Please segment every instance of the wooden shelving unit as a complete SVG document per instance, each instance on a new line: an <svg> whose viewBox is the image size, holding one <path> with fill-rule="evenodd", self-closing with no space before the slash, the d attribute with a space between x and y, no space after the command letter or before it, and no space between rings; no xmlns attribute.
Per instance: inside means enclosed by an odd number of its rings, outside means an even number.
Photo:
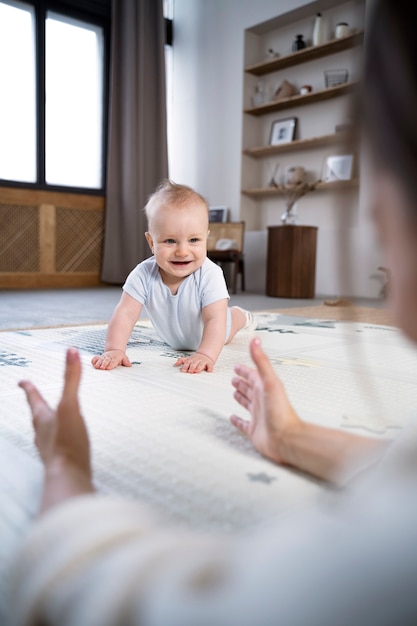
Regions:
<svg viewBox="0 0 417 626"><path fill-rule="evenodd" d="M358 46L363 42L364 35L363 30L348 36L342 39L333 39L319 46L312 46L285 56L276 58L253 65L245 68L245 72L257 76L261 76L293 66L313 60L317 59Z"/></svg>
<svg viewBox="0 0 417 626"><path fill-rule="evenodd" d="M293 152L301 150L308 150L330 145L341 145L351 139L349 134L344 132L340 132L313 138L301 139L275 145L261 146L250 148L243 150L243 154L256 158L260 158L277 155L276 154Z"/></svg>
<svg viewBox="0 0 417 626"><path fill-rule="evenodd" d="M350 122L351 96L357 89L360 75L361 51L365 36L365 0L354 3L350 0L318 0L245 30L245 66L243 70L241 215L247 224L247 231L267 231L266 291L268 295L279 297L313 297L315 292L316 253L321 254L319 282L330 282L334 279L323 260L323 247L332 255L337 248L334 234L341 226L341 216L347 209L358 210L360 185L358 159L359 135ZM277 206L282 204L284 210L288 190L268 185L273 171L277 183L283 184L292 166L304 169L305 180L312 181L325 176L324 169L329 156L353 155L352 179L317 183L314 189L301 197L297 225L279 225L281 212L277 215ZM289 53L297 33L303 34L306 42L310 42L316 12L321 12L327 28L326 43ZM294 116L296 120L295 135L285 134L284 143L269 145L275 123ZM295 87L296 95L275 101L271 96L286 79ZM346 81L326 88L325 71L345 71ZM350 35L340 39L334 39L335 26L339 21L347 23L352 30ZM262 59L271 49L279 52L280 56ZM256 94L263 94L263 104L255 106ZM312 90L305 94L299 93L303 85L311 85ZM253 253L260 264L263 255L260 250ZM318 252L317 241L322 248ZM318 231L323 231L319 240Z"/></svg>
<svg viewBox="0 0 417 626"><path fill-rule="evenodd" d="M359 181L356 176L358 159L358 138L354 129L344 132L336 132L335 127L349 122L347 99L358 87L357 76L358 61L352 49L362 47L364 39L364 12L345 9L350 0L323 0L318 3L311 2L311 21L317 11L335 11L330 21L345 20L352 24L354 29L351 34L340 39L333 38L318 46L309 46L301 50L256 62L257 55L270 47L283 50L288 49L288 24L293 32L306 32L305 22L296 22L308 18L308 6L277 19L254 26L245 42L251 61L246 63L244 69L245 99L243 109L243 135L241 196L243 213L251 224L268 224L268 214L271 210L271 205L264 201L285 195L280 188L268 187L269 171L276 165L267 160L279 157L280 176L292 162L305 167L309 181L322 175L322 167L329 148L330 154L354 154L355 169L353 179L322 183L317 186L316 191L324 192L359 189ZM254 78L265 78L270 85L287 79L299 88L303 80L314 85L313 90L306 94L298 93L288 98L267 101L257 107L249 103L255 87ZM271 114L281 111L286 115L297 117L297 136L291 141L273 145L268 144L268 131L271 127ZM330 67L346 67L349 77L348 82L322 89L320 72ZM312 108L312 118L318 121L317 125L306 123L309 105L320 105ZM287 73L287 68L293 68L295 80L291 81L291 73ZM298 67L306 64L305 69L298 71ZM325 118L329 110L329 124ZM281 44L281 32L285 40ZM261 139L265 144L255 143Z"/></svg>
<svg viewBox="0 0 417 626"><path fill-rule="evenodd" d="M305 95L295 95L289 98L283 98L276 101L272 101L257 107L252 107L244 110L244 113L256 116L259 116L278 111L294 107L302 106L338 97L352 92L357 86L357 82L353 82L349 83L345 83L334 87L312 92Z"/></svg>
<svg viewBox="0 0 417 626"><path fill-rule="evenodd" d="M348 189L353 189L358 187L359 183L358 179L352 179L350 180L342 180L327 182L322 182L318 183L313 193L320 191L340 191ZM281 197L285 195L283 189L272 187L260 188L242 189L241 193L256 200L272 197Z"/></svg>

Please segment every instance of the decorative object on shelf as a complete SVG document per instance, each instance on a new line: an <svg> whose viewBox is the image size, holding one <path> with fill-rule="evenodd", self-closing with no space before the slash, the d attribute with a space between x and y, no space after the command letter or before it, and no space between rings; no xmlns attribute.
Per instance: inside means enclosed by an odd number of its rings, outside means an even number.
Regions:
<svg viewBox="0 0 417 626"><path fill-rule="evenodd" d="M266 57L267 59L271 59L279 57L279 53L272 48L270 48L267 50Z"/></svg>
<svg viewBox="0 0 417 626"><path fill-rule="evenodd" d="M300 89L300 94L302 95L306 95L312 91L312 86L310 85L303 85Z"/></svg>
<svg viewBox="0 0 417 626"><path fill-rule="evenodd" d="M285 185L291 185L300 184L304 182L305 171L304 167L300 166L287 166L285 174Z"/></svg>
<svg viewBox="0 0 417 626"><path fill-rule="evenodd" d="M335 33L335 37L336 39L340 39L350 35L350 30L347 22L339 22L336 26Z"/></svg>
<svg viewBox="0 0 417 626"><path fill-rule="evenodd" d="M306 48L306 43L303 38L303 34L298 34L292 45L292 51L295 52L303 49Z"/></svg>
<svg viewBox="0 0 417 626"><path fill-rule="evenodd" d="M325 159L323 181L326 182L330 182L342 180L351 180L353 168L353 154L341 155L330 156Z"/></svg>
<svg viewBox="0 0 417 626"><path fill-rule="evenodd" d="M348 122L337 124L335 126L335 132L338 133L354 132L355 130L355 126L353 122Z"/></svg>
<svg viewBox="0 0 417 626"><path fill-rule="evenodd" d="M315 189L320 180L318 180L313 183L300 182L291 184L287 184L280 186L280 189L283 193L285 197L286 211L282 214L281 219L282 224L285 225L289 224L293 225L297 223L296 204L300 198L309 192Z"/></svg>
<svg viewBox="0 0 417 626"><path fill-rule="evenodd" d="M280 165L279 161L275 166L271 177L269 183L269 187L279 188L279 184L277 181L277 175Z"/></svg>
<svg viewBox="0 0 417 626"><path fill-rule="evenodd" d="M321 13L317 13L315 19L313 31L313 45L316 46L322 45L324 43L323 22L322 14Z"/></svg>
<svg viewBox="0 0 417 626"><path fill-rule="evenodd" d="M334 69L330 70L324 70L325 82L325 88L334 87L343 84L347 83L348 79L348 69Z"/></svg>
<svg viewBox="0 0 417 626"><path fill-rule="evenodd" d="M265 101L264 85L261 81L255 86L255 91L252 97L252 104L254 107L261 106Z"/></svg>
<svg viewBox="0 0 417 626"><path fill-rule="evenodd" d="M285 79L284 80L279 87L275 92L274 96L274 100L279 100L284 98L288 98L296 94L296 90L294 86Z"/></svg>
<svg viewBox="0 0 417 626"><path fill-rule="evenodd" d="M294 140L296 130L297 122L297 118L293 117L294 118L288 118L276 120L272 123L269 144L272 145L276 145L290 142Z"/></svg>
<svg viewBox="0 0 417 626"><path fill-rule="evenodd" d="M224 206L212 206L214 207L209 207L209 222L227 222L228 214L228 208Z"/></svg>

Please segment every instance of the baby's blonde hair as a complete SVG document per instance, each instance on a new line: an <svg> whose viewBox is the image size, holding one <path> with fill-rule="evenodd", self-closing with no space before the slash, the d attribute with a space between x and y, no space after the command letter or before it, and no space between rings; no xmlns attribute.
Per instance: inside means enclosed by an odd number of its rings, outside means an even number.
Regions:
<svg viewBox="0 0 417 626"><path fill-rule="evenodd" d="M207 217L209 214L209 206L206 200L202 195L195 191L191 187L184 185L175 183L169 179L165 179L159 184L154 193L149 196L147 203L144 208L148 223L148 228L150 227L152 218L157 208L163 205L168 205L183 206L191 202L197 202L202 204L207 210Z"/></svg>

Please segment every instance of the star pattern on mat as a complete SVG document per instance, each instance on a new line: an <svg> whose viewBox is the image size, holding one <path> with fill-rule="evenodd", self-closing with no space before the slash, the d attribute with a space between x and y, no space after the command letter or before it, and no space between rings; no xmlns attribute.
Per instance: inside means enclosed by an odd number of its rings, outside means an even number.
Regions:
<svg viewBox="0 0 417 626"><path fill-rule="evenodd" d="M266 328L268 329L263 329L261 330L266 330L269 332L277 332L281 334L297 334L296 331L286 329L274 328L270 329Z"/></svg>
<svg viewBox="0 0 417 626"><path fill-rule="evenodd" d="M401 424L382 416L365 414L342 414L342 427L349 428L362 428L373 433L382 434L386 432L390 428L401 428Z"/></svg>
<svg viewBox="0 0 417 626"><path fill-rule="evenodd" d="M256 474L252 473L247 473L248 479L252 482L261 482L265 484L269 484L276 480L276 477L270 476L264 472L261 472Z"/></svg>
<svg viewBox="0 0 417 626"><path fill-rule="evenodd" d="M25 357L20 357L14 353L0 352L0 366L10 366L27 367L32 362L24 358Z"/></svg>
<svg viewBox="0 0 417 626"><path fill-rule="evenodd" d="M313 367L320 367L319 363L315 361L307 359L303 359L295 357L296 358L281 358L271 359L272 363L277 365L290 366Z"/></svg>

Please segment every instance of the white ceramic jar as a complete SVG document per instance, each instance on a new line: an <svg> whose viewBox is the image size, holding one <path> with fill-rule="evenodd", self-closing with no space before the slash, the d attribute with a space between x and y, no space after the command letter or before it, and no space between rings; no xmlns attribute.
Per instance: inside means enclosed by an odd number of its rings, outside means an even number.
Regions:
<svg viewBox="0 0 417 626"><path fill-rule="evenodd" d="M350 34L350 30L348 24L345 22L341 22L336 25L335 34L336 39L340 39L349 35Z"/></svg>

